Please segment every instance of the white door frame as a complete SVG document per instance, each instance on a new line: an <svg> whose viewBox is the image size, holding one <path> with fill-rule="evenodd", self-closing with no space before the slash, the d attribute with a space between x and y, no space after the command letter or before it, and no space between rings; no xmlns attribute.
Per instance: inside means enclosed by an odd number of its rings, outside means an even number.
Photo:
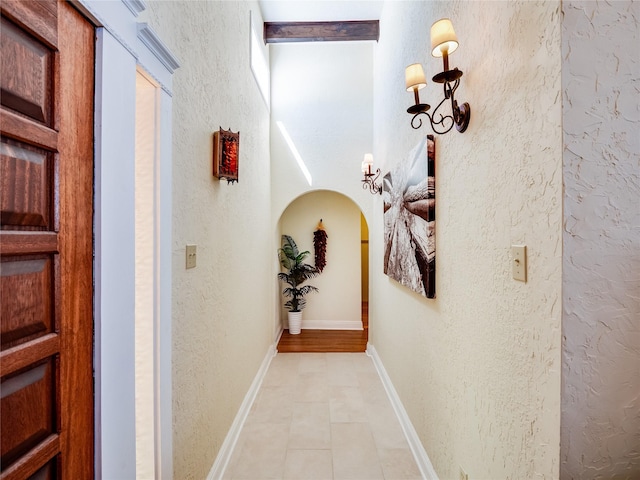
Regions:
<svg viewBox="0 0 640 480"><path fill-rule="evenodd" d="M155 336L155 405L150 405L155 411L155 466L157 478L172 479L171 318L171 253L172 73L179 65L175 58L148 25L137 22L136 16L146 7L143 0L102 1L97 0L71 0L96 26L95 131L95 217L94 314L95 328L94 351L95 389L95 475L96 479L136 478L135 393L135 201L134 192L135 170L135 106L136 72L139 65L160 86L159 165L157 192L158 219L157 291Z"/></svg>

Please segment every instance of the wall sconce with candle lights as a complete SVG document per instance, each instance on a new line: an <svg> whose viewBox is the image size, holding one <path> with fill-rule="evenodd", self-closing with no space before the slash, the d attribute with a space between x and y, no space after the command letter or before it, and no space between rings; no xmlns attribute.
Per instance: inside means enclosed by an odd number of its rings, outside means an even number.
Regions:
<svg viewBox="0 0 640 480"><path fill-rule="evenodd" d="M425 75L421 64L417 63L408 66L405 71L406 88L408 92L413 91L415 104L408 108L407 112L413 115L411 122L412 128L419 129L423 122L419 115L426 115L429 119L433 131L438 134L444 134L450 131L455 124L457 130L461 133L467 129L470 117L470 106L466 102L459 106L454 96L463 74L458 68L449 69L449 55L455 51L459 45L450 19L444 18L434 23L431 28L431 56L443 58L443 70L432 78L433 82L443 84L444 98L429 115L430 105L421 103L418 91L427 85ZM451 115L444 115L437 110L448 100L451 102Z"/></svg>
<svg viewBox="0 0 640 480"><path fill-rule="evenodd" d="M366 190L368 188L371 194L382 194L382 185L375 182L380 177L380 168L376 169L375 174L372 170L373 164L373 155L370 153L366 153L364 157L362 164L362 171L364 175L362 187Z"/></svg>

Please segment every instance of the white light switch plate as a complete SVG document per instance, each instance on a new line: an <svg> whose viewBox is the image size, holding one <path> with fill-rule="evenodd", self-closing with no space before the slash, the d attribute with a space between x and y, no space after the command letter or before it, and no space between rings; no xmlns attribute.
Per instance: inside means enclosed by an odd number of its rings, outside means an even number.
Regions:
<svg viewBox="0 0 640 480"><path fill-rule="evenodd" d="M511 245L512 263L512 270L513 278L519 281L526 282L527 272L526 250L526 246L522 245Z"/></svg>
<svg viewBox="0 0 640 480"><path fill-rule="evenodd" d="M196 245L186 245L186 269L195 268L196 266Z"/></svg>

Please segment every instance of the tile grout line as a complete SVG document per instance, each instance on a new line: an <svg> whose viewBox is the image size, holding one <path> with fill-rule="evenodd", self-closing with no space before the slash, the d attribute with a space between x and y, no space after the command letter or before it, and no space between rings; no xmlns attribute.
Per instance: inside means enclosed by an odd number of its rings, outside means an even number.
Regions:
<svg viewBox="0 0 640 480"><path fill-rule="evenodd" d="M418 478L420 469L410 444L404 439L405 448L397 447L382 448L385 443L379 444L380 427L386 423L387 413L380 414L385 418L374 430L370 408L380 408L380 395L385 395L386 404L390 415L388 419L394 423L399 432L404 431L395 411L389 403L388 393L374 360L370 355L361 352L327 355L327 353L291 354L292 363L290 367L284 360L271 362L276 356L271 357L252 400L246 413L241 428L233 442L233 447L227 457L221 474L226 479L236 478L239 474L242 479L257 468L262 472L262 468L270 468L271 473L287 478L293 474L297 480L303 478L301 471L313 474L323 473L323 478L331 478L335 480L345 477L339 473L358 471L376 478L391 478L383 465L383 457L392 468L415 468L415 475L409 478ZM264 438L278 438L285 450L274 463L269 460L275 459L272 455L262 460L263 464L246 463L250 459L263 458L265 451L261 445L272 445L271 440L255 442L250 450L244 451L246 439L242 439L243 452L234 452L240 445L239 440L249 423L253 426L259 425L268 428L259 433L264 436L270 426L280 425L278 436ZM327 447L307 447L297 448L290 443L292 438L305 441L305 436L294 430L296 421L302 422L302 429L318 428L325 431L325 440L320 440L319 444ZM295 398L284 407L290 407L289 415L276 414L277 423L270 423L271 412L277 412L283 405L276 390L271 390L269 395L263 398L264 388L276 389L289 386ZM318 384L312 381L305 386L306 390L298 390L305 375L320 377L320 392L327 388L321 396L327 400L314 401L314 389L318 390ZM354 446L362 460L367 459L365 463L355 463L344 450L336 448L336 440L343 445ZM299 470L306 467L301 463L311 459L319 463L321 470L313 471ZM295 365L295 378L287 377L287 370ZM407 457L392 453L397 450L406 452ZM360 359L355 359L354 354L368 359L362 364ZM338 441L334 435L336 427L341 432ZM250 419L260 411L257 423ZM265 380L271 372L269 383L265 385ZM337 472L336 453L340 460ZM365 389L369 389L368 393L374 397L366 397ZM314 414L314 406L322 405ZM355 429L347 425L362 425ZM252 433L247 438L254 438L256 431ZM243 466L242 473L237 469L239 465ZM314 455L310 452L327 452ZM330 371L338 374L332 378ZM260 478L260 473L255 473L255 478ZM335 422L333 415L335 411L337 416ZM371 380L367 380L367 375L371 375ZM311 443L318 441L312 437ZM371 403L364 399L372 398ZM317 423L318 413L321 419ZM244 463L238 463L243 457ZM223 478L210 476L208 478ZM380 388L379 393L375 393Z"/></svg>

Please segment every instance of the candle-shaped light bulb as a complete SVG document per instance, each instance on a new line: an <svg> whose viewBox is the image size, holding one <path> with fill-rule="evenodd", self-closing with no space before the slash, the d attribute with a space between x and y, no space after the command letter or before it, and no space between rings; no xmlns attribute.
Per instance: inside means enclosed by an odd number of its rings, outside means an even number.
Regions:
<svg viewBox="0 0 640 480"><path fill-rule="evenodd" d="M406 67L405 72L405 85L407 91L413 91L415 104L417 105L420 103L418 90L426 87L426 78L421 64L416 63L410 65Z"/></svg>
<svg viewBox="0 0 640 480"><path fill-rule="evenodd" d="M364 159L362 163L362 172L368 175L371 174L371 171L373 163L373 155L370 153L368 153L364 155Z"/></svg>
<svg viewBox="0 0 640 480"><path fill-rule="evenodd" d="M432 56L437 57L442 57L452 54L458 47L458 42L457 37L453 28L451 20L447 18L443 18L434 23L431 28L431 40Z"/></svg>
<svg viewBox="0 0 640 480"><path fill-rule="evenodd" d="M416 91L425 87L426 87L426 79L421 63L416 63L406 67L405 72L405 85L407 91Z"/></svg>

